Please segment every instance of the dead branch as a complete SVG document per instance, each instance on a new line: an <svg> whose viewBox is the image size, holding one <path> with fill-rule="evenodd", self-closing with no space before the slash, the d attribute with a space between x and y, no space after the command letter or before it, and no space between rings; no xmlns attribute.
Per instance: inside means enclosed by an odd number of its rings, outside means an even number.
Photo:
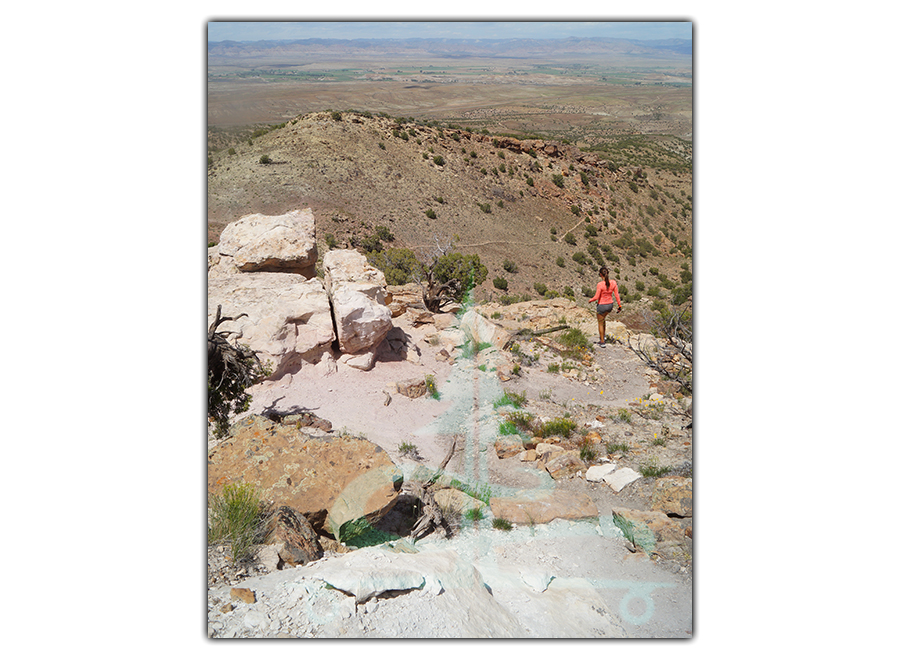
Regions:
<svg viewBox="0 0 900 651"><path fill-rule="evenodd" d="M421 505L421 514L410 534L415 541L432 527L443 526L447 528L448 524L434 498L432 487L442 471L446 468L455 451L457 437L454 437L449 451L435 473L425 482L416 481L404 482L403 492L411 495L418 500Z"/></svg>

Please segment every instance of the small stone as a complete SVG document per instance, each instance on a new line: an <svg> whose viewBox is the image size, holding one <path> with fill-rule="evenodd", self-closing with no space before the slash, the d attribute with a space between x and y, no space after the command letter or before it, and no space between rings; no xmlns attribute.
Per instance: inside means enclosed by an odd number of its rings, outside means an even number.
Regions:
<svg viewBox="0 0 900 651"><path fill-rule="evenodd" d="M239 599L246 603L255 603L256 601L255 594L251 590L244 588L232 588L230 592L232 599Z"/></svg>
<svg viewBox="0 0 900 651"><path fill-rule="evenodd" d="M497 454L500 459L505 459L516 455L524 451L521 439L517 436L500 436L495 441L494 447Z"/></svg>
<svg viewBox="0 0 900 651"><path fill-rule="evenodd" d="M226 603L220 608L220 612L225 613L226 613L230 612L234 610L234 606L230 603Z"/></svg>
<svg viewBox="0 0 900 651"><path fill-rule="evenodd" d="M533 449L528 450L524 450L519 456L520 461L525 462L534 462L537 458L537 452Z"/></svg>

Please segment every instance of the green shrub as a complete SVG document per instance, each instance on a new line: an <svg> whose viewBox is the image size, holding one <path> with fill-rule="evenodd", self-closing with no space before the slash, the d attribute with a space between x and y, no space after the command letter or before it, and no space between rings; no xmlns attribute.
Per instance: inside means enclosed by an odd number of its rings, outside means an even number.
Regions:
<svg viewBox="0 0 900 651"><path fill-rule="evenodd" d="M262 542L265 516L263 505L255 487L248 484L225 484L220 495L213 494L209 495L208 514L208 543L227 543L231 546L232 561L235 565L249 557L253 546Z"/></svg>
<svg viewBox="0 0 900 651"><path fill-rule="evenodd" d="M456 251L452 251L439 258L433 269L433 277L440 285L455 279L459 284L459 290L452 294L453 299L458 301L462 300L464 295L470 288L478 285L485 281L489 272L481 262L478 254L471 254L465 255Z"/></svg>
<svg viewBox="0 0 900 651"><path fill-rule="evenodd" d="M616 414L611 418L618 422L631 423L631 415L629 411L625 408L620 408Z"/></svg>
<svg viewBox="0 0 900 651"><path fill-rule="evenodd" d="M561 256L557 257L556 262L557 266L561 267L565 267L565 262L564 257Z"/></svg>
<svg viewBox="0 0 900 651"><path fill-rule="evenodd" d="M646 463L639 466L639 471L643 477L659 477L673 469L669 466L660 466L657 458L653 457Z"/></svg>
<svg viewBox="0 0 900 651"><path fill-rule="evenodd" d="M483 513L481 507L467 510L464 514L464 518L474 523L479 521L483 519Z"/></svg>
<svg viewBox="0 0 900 651"><path fill-rule="evenodd" d="M527 397L525 392L519 394L509 391L504 391L504 395L494 403L495 408L503 406L513 406L518 409L527 404Z"/></svg>
<svg viewBox="0 0 900 651"><path fill-rule="evenodd" d="M499 434L502 436L521 435L521 433L514 423L507 421L503 421L499 426Z"/></svg>
<svg viewBox="0 0 900 651"><path fill-rule="evenodd" d="M260 157L259 162L260 164L267 165L272 163L272 159L266 154L265 154Z"/></svg>
<svg viewBox="0 0 900 651"><path fill-rule="evenodd" d="M382 251L374 251L366 255L368 262L385 274L386 283L390 285L402 285L413 281L421 271L421 264L417 259L413 251L405 248L395 248Z"/></svg>
<svg viewBox="0 0 900 651"><path fill-rule="evenodd" d="M568 348L572 349L583 348L587 348L589 344L588 338L582 330L576 327L570 327L557 337L557 341Z"/></svg>
<svg viewBox="0 0 900 651"><path fill-rule="evenodd" d="M328 232L325 236L325 241L327 246L331 249L337 248L338 244L334 235Z"/></svg>
<svg viewBox="0 0 900 651"><path fill-rule="evenodd" d="M564 188L564 182L562 174L553 174L551 179L554 184L560 188Z"/></svg>
<svg viewBox="0 0 900 651"><path fill-rule="evenodd" d="M332 120L336 121L340 121L342 120L342 116L341 112L337 111L333 111L332 110L331 115Z"/></svg>
<svg viewBox="0 0 900 651"><path fill-rule="evenodd" d="M574 289L570 286L565 286L563 289L563 294L568 297L573 298L574 298Z"/></svg>
<svg viewBox="0 0 900 651"><path fill-rule="evenodd" d="M544 284L539 282L535 282L533 286L535 290L539 295L543 296L547 293L548 287Z"/></svg>
<svg viewBox="0 0 900 651"><path fill-rule="evenodd" d="M508 286L508 281L504 278L499 277L495 277L492 282L494 287L501 290L507 290Z"/></svg>
<svg viewBox="0 0 900 651"><path fill-rule="evenodd" d="M570 209L571 209L571 211L574 215L578 216L582 213L581 212L580 206L576 205L572 205Z"/></svg>
<svg viewBox="0 0 900 651"><path fill-rule="evenodd" d="M560 418L556 418L541 424L534 431L535 436L542 438L554 437L569 438L574 430L577 429L577 424L567 418L564 417Z"/></svg>
<svg viewBox="0 0 900 651"><path fill-rule="evenodd" d="M550 363L547 370L550 373L558 373L560 368L558 363Z"/></svg>
<svg viewBox="0 0 900 651"><path fill-rule="evenodd" d="M429 374L425 376L426 389L430 397L436 400L440 400L440 395L437 389L434 376Z"/></svg>
<svg viewBox="0 0 900 651"><path fill-rule="evenodd" d="M515 411L506 415L506 419L505 422L510 424L517 428L520 431L528 431L532 429L534 416L531 413L523 411Z"/></svg>
<svg viewBox="0 0 900 651"><path fill-rule="evenodd" d="M509 531L512 529L512 524L508 520L501 518L494 518L492 522L493 528L498 530Z"/></svg>
<svg viewBox="0 0 900 651"><path fill-rule="evenodd" d="M407 455L414 458L418 456L418 450L416 445L411 443L407 441L402 441L398 447L398 451L401 456Z"/></svg>
<svg viewBox="0 0 900 651"><path fill-rule="evenodd" d="M533 178L529 177L526 177L526 184L531 187L535 186L534 185L534 181Z"/></svg>
<svg viewBox="0 0 900 651"><path fill-rule="evenodd" d="M427 217L431 219L436 219L436 214L434 210L430 208L425 211L426 218Z"/></svg>
<svg viewBox="0 0 900 651"><path fill-rule="evenodd" d="M570 232L565 235L564 240L567 244L571 245L575 245L576 243L576 239L573 233Z"/></svg>
<svg viewBox="0 0 900 651"><path fill-rule="evenodd" d="M509 273L517 273L518 269L517 264L507 259L504 259L502 265L505 271Z"/></svg>
<svg viewBox="0 0 900 651"><path fill-rule="evenodd" d="M596 457L596 453L590 440L586 438L581 442L579 449L579 454L580 458L584 461L589 462L593 461Z"/></svg>
<svg viewBox="0 0 900 651"><path fill-rule="evenodd" d="M572 256L573 261L581 265L585 265L587 263L587 259L585 255L580 251L576 251Z"/></svg>
<svg viewBox="0 0 900 651"><path fill-rule="evenodd" d="M228 149L228 152L227 152L229 156L232 156L236 154L236 151L234 147L232 147Z"/></svg>
<svg viewBox="0 0 900 651"><path fill-rule="evenodd" d="M620 452L624 454L628 452L629 448L627 444L607 443L606 446L608 456L617 453L615 452Z"/></svg>
<svg viewBox="0 0 900 651"><path fill-rule="evenodd" d="M445 161L441 155L435 155L432 160L435 164L439 166L443 166L445 163Z"/></svg>

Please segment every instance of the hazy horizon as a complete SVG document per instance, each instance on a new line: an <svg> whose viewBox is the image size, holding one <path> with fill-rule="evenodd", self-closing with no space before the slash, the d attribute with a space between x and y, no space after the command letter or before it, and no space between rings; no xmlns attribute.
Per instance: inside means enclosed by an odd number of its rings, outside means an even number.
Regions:
<svg viewBox="0 0 900 651"><path fill-rule="evenodd" d="M692 39L693 24L689 21L654 21L636 22L614 21L376 21L250 22L210 20L207 25L207 39L209 43L225 41L246 42L272 40L337 39L345 40L364 39L400 39L423 38L478 40L594 38L614 38L636 40Z"/></svg>

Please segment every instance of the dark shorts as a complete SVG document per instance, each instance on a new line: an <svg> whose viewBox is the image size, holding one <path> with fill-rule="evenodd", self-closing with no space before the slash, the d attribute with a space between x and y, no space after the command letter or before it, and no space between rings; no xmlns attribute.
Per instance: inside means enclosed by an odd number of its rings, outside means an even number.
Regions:
<svg viewBox="0 0 900 651"><path fill-rule="evenodd" d="M611 303L609 304L598 304L596 310L598 315L608 314L612 311L615 304Z"/></svg>

